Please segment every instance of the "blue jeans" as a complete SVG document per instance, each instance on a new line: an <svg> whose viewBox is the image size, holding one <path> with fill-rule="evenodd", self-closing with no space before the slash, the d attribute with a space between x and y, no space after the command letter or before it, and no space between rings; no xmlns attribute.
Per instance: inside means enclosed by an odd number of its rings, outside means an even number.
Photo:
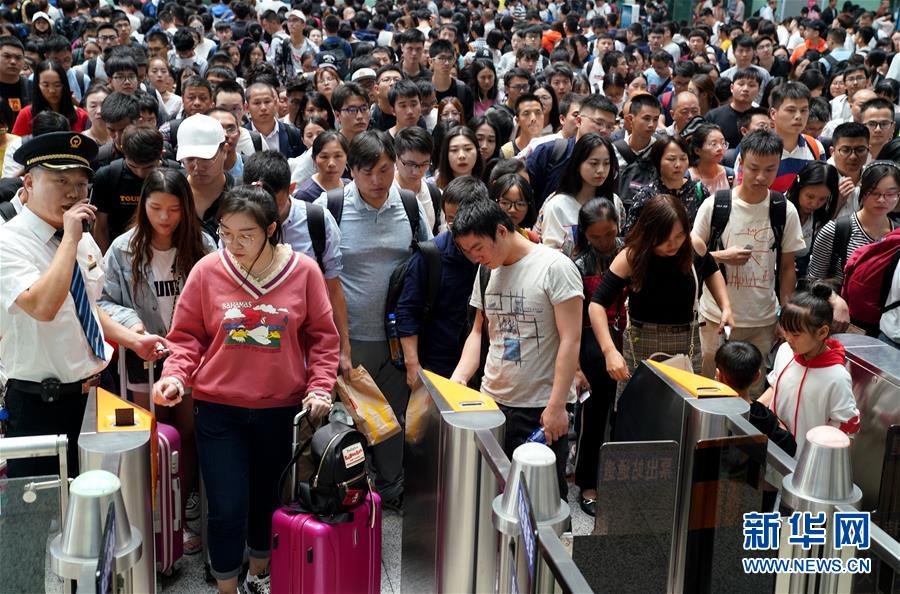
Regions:
<svg viewBox="0 0 900 594"><path fill-rule="evenodd" d="M195 400L195 431L201 471L206 488L208 503L208 546L212 575L218 580L226 580L239 575L243 564L245 545L249 546L250 556L257 559L269 558L272 515L278 506L277 483L281 473L291 457L292 420L299 406L262 409L250 409Z"/></svg>

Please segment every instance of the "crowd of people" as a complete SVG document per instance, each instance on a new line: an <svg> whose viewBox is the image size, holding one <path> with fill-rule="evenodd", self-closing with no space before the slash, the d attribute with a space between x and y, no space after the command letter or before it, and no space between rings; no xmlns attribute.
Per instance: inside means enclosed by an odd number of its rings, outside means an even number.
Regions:
<svg viewBox="0 0 900 594"><path fill-rule="evenodd" d="M841 343L831 335L851 329L900 349L899 207L900 35L887 0L874 12L829 0L790 16L773 0L756 10L741 0L702 0L687 20L675 20L667 3L643 0L631 24L608 0L342 2L213 0L208 3L158 1L12 0L0 7L0 346L9 436L63 433L77 440L88 389L102 382L124 382L134 400L177 428L183 442L185 552L201 550L199 476L203 476L209 505L207 548L219 592L236 592L247 545L251 564L243 592L267 592L271 518L279 474L290 459L291 419L301 406L321 423L333 412L335 378L363 365L401 421L423 368L481 390L497 402L506 418L504 447L508 454L540 428L555 454L562 496L573 479L582 510L596 513L598 450L614 425L616 402L643 360L662 352L695 371L728 384L750 403L753 422L793 456L810 428L827 422L853 435L860 422ZM403 513L403 435L372 447L371 469L385 508ZM9 476L53 474L54 462L32 459L9 462ZM126 377L111 379L112 343L127 347ZM403 355L389 348L387 312Z"/></svg>

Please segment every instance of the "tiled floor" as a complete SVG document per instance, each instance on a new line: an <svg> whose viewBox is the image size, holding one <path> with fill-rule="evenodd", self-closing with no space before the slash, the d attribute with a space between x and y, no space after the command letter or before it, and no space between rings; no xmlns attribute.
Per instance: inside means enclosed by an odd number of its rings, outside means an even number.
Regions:
<svg viewBox="0 0 900 594"><path fill-rule="evenodd" d="M401 553L402 519L396 513L384 511L382 527L382 557L381 590L382 594L401 594ZM170 578L160 577L158 591L184 594L211 593L216 591L214 585L206 582L204 568L200 554L182 558L178 573ZM569 500L572 513L572 522L573 532L577 535L589 534L593 527L593 519L582 512L577 501L578 488L570 485Z"/></svg>

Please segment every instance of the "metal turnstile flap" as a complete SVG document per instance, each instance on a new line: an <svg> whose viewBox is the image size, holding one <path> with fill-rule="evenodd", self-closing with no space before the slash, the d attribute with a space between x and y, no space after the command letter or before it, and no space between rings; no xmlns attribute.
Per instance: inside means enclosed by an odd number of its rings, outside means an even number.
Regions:
<svg viewBox="0 0 900 594"><path fill-rule="evenodd" d="M700 398L734 396L739 396L732 388L724 384L708 378L682 370L672 366L657 362L652 360L648 360L649 365L650 364L694 397Z"/></svg>
<svg viewBox="0 0 900 594"><path fill-rule="evenodd" d="M499 411L497 404L488 396L429 371L425 370L424 374L427 379L436 389L445 402L449 410L455 412L490 411Z"/></svg>

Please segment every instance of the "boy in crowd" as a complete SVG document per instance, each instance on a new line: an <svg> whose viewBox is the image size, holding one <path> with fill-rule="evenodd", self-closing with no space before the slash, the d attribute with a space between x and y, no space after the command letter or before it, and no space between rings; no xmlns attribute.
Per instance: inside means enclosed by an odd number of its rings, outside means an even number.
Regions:
<svg viewBox="0 0 900 594"><path fill-rule="evenodd" d="M652 146L661 111L659 101L653 96L649 94L637 94L631 98L629 110L625 117L627 127L631 129L631 133L626 133L622 142L615 142L614 147L619 165L620 171L629 164L649 153Z"/></svg>
<svg viewBox="0 0 900 594"><path fill-rule="evenodd" d="M449 230L435 236L434 244L440 259L440 284L433 304L428 304L429 292L429 268L432 264L420 249L412 255L403 289L397 305L398 332L403 349L408 385L412 390L417 383L418 371L424 368L446 377L451 375L462 353L462 337L467 321L468 305L477 268L457 246ZM443 191L441 207L450 228L463 200L488 200L488 190L484 183L475 177L465 176L453 180ZM401 141L397 139L398 150Z"/></svg>
<svg viewBox="0 0 900 594"><path fill-rule="evenodd" d="M529 145L532 140L540 136L544 126L544 116L542 103L537 96L530 94L519 96L516 102L516 124L519 130L515 139L501 146L501 154L503 158L512 158Z"/></svg>
<svg viewBox="0 0 900 594"><path fill-rule="evenodd" d="M716 124L722 129L723 135L730 146L737 146L740 142L743 135L740 131L738 121L741 115L753 107L753 102L759 93L761 85L761 77L754 69L739 69L733 75L731 85L731 99L729 103L713 109L706 114L706 120Z"/></svg>
<svg viewBox="0 0 900 594"><path fill-rule="evenodd" d="M799 172L807 162L814 160L824 160L824 149L819 141L802 133L806 126L809 115L810 92L806 86L798 82L787 82L775 87L770 95L770 116L774 125L774 132L783 142L783 151L777 173L770 187L774 191L785 193L788 190ZM736 184L741 185L743 177L743 155L739 154L736 165Z"/></svg>
<svg viewBox="0 0 900 594"><path fill-rule="evenodd" d="M467 200L460 206L452 227L453 238L468 258L491 271L487 285L482 292L479 278L472 291L470 303L476 310L475 320L451 379L465 385L479 366L485 318L490 344L480 389L495 400L506 417L505 450L508 456L538 428L543 428L547 444L554 450L561 497L565 498L568 491L564 469L568 456L568 417L565 404L575 402L574 377L581 334L582 284L575 264L560 252L532 242L517 232L509 217L495 201Z"/></svg>
<svg viewBox="0 0 900 594"><path fill-rule="evenodd" d="M860 112L862 122L869 131L870 139L870 158L874 160L878 159L882 148L894 137L896 126L894 115L894 104L885 98L877 97L867 101L861 105Z"/></svg>
<svg viewBox="0 0 900 594"><path fill-rule="evenodd" d="M399 131L417 125L421 117L420 91L417 84L409 80L401 80L393 86L389 92L389 100L394 113L396 122L388 131L392 137L396 137Z"/></svg>
<svg viewBox="0 0 900 594"><path fill-rule="evenodd" d="M413 192L422 206L429 227L434 231L438 231L440 226L440 204L442 199L442 195L439 189L434 185L425 181L425 176L430 166L431 156L433 149L433 138L424 130L416 125L399 130L394 136L394 145L397 155L395 182L400 188Z"/></svg>
<svg viewBox="0 0 900 594"><path fill-rule="evenodd" d="M793 292L796 281L794 253L805 246L797 210L791 202L784 200L785 214L781 243L778 249L773 248L774 238L770 213L771 189L777 177L784 147L781 138L771 132L755 131L745 136L740 145L740 153L743 160L744 174L742 182L731 191L731 211L718 245L709 246L713 258L724 267L729 298L736 327L732 330L731 339L749 341L763 353L771 350L776 325L778 298L784 304ZM722 313L707 291L699 300L700 335L703 358L702 375L714 377L715 354L722 340L717 332ZM700 253L707 252L712 230L713 200L705 200L699 207L692 232L695 249ZM780 295L776 295L775 273L780 277ZM754 386L753 395L761 394L761 385ZM780 261L776 262L776 254L780 254Z"/></svg>
<svg viewBox="0 0 900 594"><path fill-rule="evenodd" d="M839 174L839 192L835 220L850 215L859 210L858 196L862 169L870 158L869 147L870 134L868 128L860 123L849 122L839 125L835 130L832 139L832 155L828 162L836 167Z"/></svg>
<svg viewBox="0 0 900 594"><path fill-rule="evenodd" d="M466 122L472 118L474 109L474 99L468 86L451 76L452 69L457 63L457 55L456 50L450 42L442 39L433 41L428 52L432 60L433 75L432 80L436 93L436 99L438 103L446 97L452 97L458 99L463 106L464 116Z"/></svg>

